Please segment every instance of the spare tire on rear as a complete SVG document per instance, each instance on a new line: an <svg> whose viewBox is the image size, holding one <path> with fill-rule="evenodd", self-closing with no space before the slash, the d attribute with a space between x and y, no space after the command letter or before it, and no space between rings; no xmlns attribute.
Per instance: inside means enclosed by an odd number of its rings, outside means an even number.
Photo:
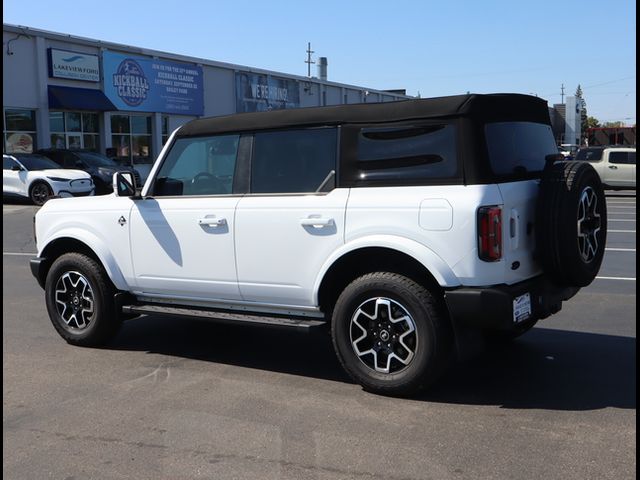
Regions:
<svg viewBox="0 0 640 480"><path fill-rule="evenodd" d="M558 162L547 166L543 175L537 206L536 230L537 256L547 274L560 285L584 287L591 283L599 271L604 254L607 229L607 216L605 194L599 175L590 164L581 162Z"/></svg>

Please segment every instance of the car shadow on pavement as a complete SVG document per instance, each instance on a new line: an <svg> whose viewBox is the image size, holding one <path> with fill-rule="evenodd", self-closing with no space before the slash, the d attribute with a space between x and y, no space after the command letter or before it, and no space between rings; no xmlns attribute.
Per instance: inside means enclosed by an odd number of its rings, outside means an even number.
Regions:
<svg viewBox="0 0 640 480"><path fill-rule="evenodd" d="M468 361L455 364L432 389L413 398L427 402L497 406L510 409L536 409L577 411L610 408L636 409L636 338L541 328L535 328L523 337L507 345L493 348ZM307 333L285 329L219 324L205 321L162 317L141 317L124 324L119 334L106 348L146 352L341 382L353 383L343 371L335 356L328 332L323 330Z"/></svg>

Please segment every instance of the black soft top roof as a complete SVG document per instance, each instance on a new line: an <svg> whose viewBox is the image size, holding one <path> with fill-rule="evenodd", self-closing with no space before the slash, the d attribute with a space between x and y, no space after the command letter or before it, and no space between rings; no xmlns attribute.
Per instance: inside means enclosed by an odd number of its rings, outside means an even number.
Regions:
<svg viewBox="0 0 640 480"><path fill-rule="evenodd" d="M464 95L374 103L366 103L334 106L302 108L238 114L193 120L182 127L177 133L179 137L294 127L321 125L336 125L350 123L381 123L422 119L430 119L460 117L471 117L481 122L510 121L527 121L550 124L548 110L546 101L534 96L518 94L468 94Z"/></svg>

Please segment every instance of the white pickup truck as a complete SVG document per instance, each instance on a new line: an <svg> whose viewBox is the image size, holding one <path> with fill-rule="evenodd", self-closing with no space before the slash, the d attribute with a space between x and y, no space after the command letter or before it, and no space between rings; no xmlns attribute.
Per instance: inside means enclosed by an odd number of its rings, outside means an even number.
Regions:
<svg viewBox="0 0 640 480"><path fill-rule="evenodd" d="M598 173L605 188L614 189L636 189L636 147L612 146L601 146L599 147L588 147L580 149L577 153L575 159L577 161L589 162Z"/></svg>
<svg viewBox="0 0 640 480"><path fill-rule="evenodd" d="M32 271L43 289L52 324L68 343L84 346L104 344L115 334L123 318L144 314L192 317L306 329L324 326L330 330L336 352L346 371L369 391L403 396L434 383L451 359L469 349L469 340L491 336L514 337L530 329L537 321L559 311L563 303L595 278L604 254L607 221L604 194L598 175L588 163L559 161L545 102L535 97L515 94L490 94L264 112L194 120L173 133L141 190L129 173L114 174L114 194L102 197L48 201L35 217L38 257L30 262Z"/></svg>

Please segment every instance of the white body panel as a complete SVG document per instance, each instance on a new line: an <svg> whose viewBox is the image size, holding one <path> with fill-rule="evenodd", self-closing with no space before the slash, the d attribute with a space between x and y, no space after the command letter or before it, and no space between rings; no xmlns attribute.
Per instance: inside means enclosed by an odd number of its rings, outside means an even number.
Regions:
<svg viewBox="0 0 640 480"><path fill-rule="evenodd" d="M527 219L533 222L534 206L537 185L535 181L495 185L361 188L351 190L347 210L345 240L347 245L360 239L381 235L391 238L404 239L424 246L435 259L421 261L442 286L478 286L517 282L541 272L531 259L532 238L524 239ZM503 239L509 239L509 226L508 215L511 209L517 208L520 213L520 228L522 242L516 247L503 242L507 255L497 262L483 262L478 257L476 216L478 207L493 205L503 206ZM521 267L513 272L509 266L516 257L520 259ZM502 192L506 192L508 200L505 205Z"/></svg>
<svg viewBox="0 0 640 480"><path fill-rule="evenodd" d="M131 261L128 222L123 227L118 223L121 216L128 221L133 201L128 198L123 198L112 195L104 196L49 200L36 214L36 229L38 256L42 256L43 251L47 245L59 238L74 238L84 243L92 249L100 259L111 279L117 288L123 290L132 290L134 279Z"/></svg>
<svg viewBox="0 0 640 480"><path fill-rule="evenodd" d="M240 299L235 262L234 232L235 228L235 209L240 197L222 196L218 197L150 198L135 201L131 214L131 248L135 278L134 289L137 292L167 294L208 299Z"/></svg>
<svg viewBox="0 0 640 480"><path fill-rule="evenodd" d="M313 305L314 300L314 285L317 273L329 257L344 244L344 215L349 193L349 189L335 189L330 194L312 195L300 195L246 196L240 200L236 214L236 257L240 290L243 300L305 306Z"/></svg>

